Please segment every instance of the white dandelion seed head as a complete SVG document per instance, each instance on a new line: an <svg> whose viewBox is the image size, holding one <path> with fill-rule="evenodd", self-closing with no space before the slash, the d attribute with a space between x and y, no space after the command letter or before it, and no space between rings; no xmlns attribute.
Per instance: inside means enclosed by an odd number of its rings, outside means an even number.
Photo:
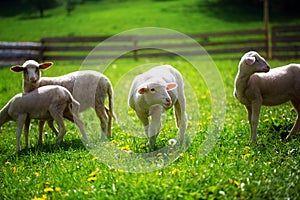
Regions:
<svg viewBox="0 0 300 200"><path fill-rule="evenodd" d="M169 145L174 146L177 142L175 139L171 139L168 141Z"/></svg>

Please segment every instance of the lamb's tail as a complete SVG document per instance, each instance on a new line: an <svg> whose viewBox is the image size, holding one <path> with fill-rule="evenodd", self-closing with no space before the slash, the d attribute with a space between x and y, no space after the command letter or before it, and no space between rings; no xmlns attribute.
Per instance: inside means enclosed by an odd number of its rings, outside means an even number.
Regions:
<svg viewBox="0 0 300 200"><path fill-rule="evenodd" d="M107 93L108 97L108 104L109 108L105 107L107 113L109 117L115 119L113 120L117 121L117 119L113 110L114 110L113 95L114 97L113 92L113 90L111 85L108 81Z"/></svg>

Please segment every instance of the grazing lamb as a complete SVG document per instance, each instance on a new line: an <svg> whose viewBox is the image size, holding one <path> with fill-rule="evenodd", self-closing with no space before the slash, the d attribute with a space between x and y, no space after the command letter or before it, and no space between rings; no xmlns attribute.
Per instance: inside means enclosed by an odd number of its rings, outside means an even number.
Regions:
<svg viewBox="0 0 300 200"><path fill-rule="evenodd" d="M20 151L20 138L22 131L23 126L26 120L31 119L52 120L56 121L59 127L59 133L57 137L57 145L62 141L64 136L66 132L66 129L63 121L63 117L75 122L75 124L79 127L82 134L84 140L87 141L87 137L85 132L84 123L80 120L79 114L80 104L73 98L71 94L66 88L59 86L50 85L48 86L44 86L25 94L20 93L16 95L1 109L0 114L0 127L5 123L12 120L17 122L16 137L16 151ZM29 128L24 130L26 141L25 147L28 147L28 134Z"/></svg>
<svg viewBox="0 0 300 200"><path fill-rule="evenodd" d="M33 60L28 60L21 66L14 66L10 69L15 72L23 72L23 89L24 93L29 92L39 87L46 85L58 85L62 86L66 88L71 92L73 96L80 104L80 112L85 110L91 107L95 109L97 115L101 122L101 138L104 139L111 136L111 121L115 116L113 110L113 90L110 82L108 78L102 74L98 72L94 71L79 71L70 73L62 76L56 77L41 77L41 73L40 70L49 68L53 63L49 62L42 63L40 64ZM40 121L39 126L39 142L42 143L42 136L43 128L45 121ZM106 108L105 103L106 95L108 95L108 100L109 108ZM57 132L54 127L52 123L48 121L49 126L55 132Z"/></svg>
<svg viewBox="0 0 300 200"><path fill-rule="evenodd" d="M161 114L166 110L170 109L174 104L175 110L175 114L177 125L179 128L179 141L183 143L186 127L186 123L187 119L186 114L186 102L184 92L184 86L183 79L181 75L176 69L171 66L167 65L164 65L155 67L144 73L137 76L133 81L129 94L128 98L129 106L135 110L136 114L142 123L144 127L148 141L149 146L150 150L154 150L155 146L155 142L161 128ZM149 125L149 115L151 117L151 121Z"/></svg>
<svg viewBox="0 0 300 200"><path fill-rule="evenodd" d="M270 70L268 63L255 51L248 52L241 58L237 75L235 79L235 83L234 96L246 107L251 130L251 137L252 143L257 143L257 129L260 111L260 107L263 105L268 106L272 106L281 104L290 101L297 111L297 119L290 132L285 139L286 140L290 139L298 131L300 124L300 116L299 118L300 110L300 64L291 64L276 68ZM260 72L268 72L266 73L258 73Z"/></svg>

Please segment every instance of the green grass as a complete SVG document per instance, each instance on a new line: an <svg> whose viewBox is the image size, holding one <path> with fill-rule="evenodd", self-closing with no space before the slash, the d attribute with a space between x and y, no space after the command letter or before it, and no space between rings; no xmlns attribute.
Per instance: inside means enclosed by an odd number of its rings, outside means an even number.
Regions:
<svg viewBox="0 0 300 200"><path fill-rule="evenodd" d="M90 2L78 5L74 11L68 17L63 6L49 10L45 10L45 18L39 18L39 12L31 12L10 16L0 15L0 40L7 41L39 41L42 37L59 36L113 35L129 29L144 27L161 27L173 29L187 34L192 33L241 30L240 29L264 28L262 8L253 8L245 7L245 9L240 9L235 7L231 7L221 4L216 1L193 0L185 1L159 1L147 0L139 1L135 0L127 1L108 1L104 0L99 2ZM299 17L291 17L286 13L276 13L270 17L271 25L286 24L299 24ZM8 11L5 7L3 12Z"/></svg>
<svg viewBox="0 0 300 200"><path fill-rule="evenodd" d="M194 76L189 64L182 60L172 59L149 59L136 61L128 60L118 60L104 72L112 81L114 88L125 73L134 67L148 63L167 62L178 68L193 87L196 87L201 118L199 122L199 130L191 145L176 161L161 169L146 173L130 173L113 164L107 165L104 161L106 156L113 158L117 155L127 155L126 150L141 153L147 153L148 149L143 146L147 141L143 138L136 138L125 132L115 123L113 137L106 145L113 148L111 152L104 152L93 156L83 145L80 140L80 134L73 124L67 122L68 131L64 139L65 143L58 149L54 149L55 137L47 127L45 141L42 146L37 146L37 123L33 122L30 135L30 148L22 150L19 154L15 154L15 123L13 122L3 125L0 137L1 161L0 176L0 199L30 199L35 198L58 199L116 199L174 199L178 198L189 199L260 199L264 198L269 199L299 198L300 184L300 171L298 167L300 159L299 137L287 143L281 141L280 134L289 130L295 119L295 112L288 103L280 106L262 109L258 133L258 145L250 145L249 129L245 109L232 97L233 83L236 72L237 61L220 61L216 62L222 76L227 96L225 125L211 151L205 156L200 156L201 146L207 136L208 127L210 123L210 99L203 94L208 94L206 86L201 78ZM1 84L1 106L3 106L12 95L21 90L21 82L13 83L21 79L21 75L10 72L7 67L0 71L1 78L7 85ZM61 74L80 69L80 63L58 63L53 68L45 71L44 75L51 76ZM171 121L166 123L157 141L160 148L168 145L167 140L175 136ZM271 66L277 66L286 62L271 61ZM128 101L125 96L119 101ZM170 111L166 116L171 116ZM135 126L140 126L137 121ZM134 114L131 118L134 122ZM169 126L172 131L168 131Z"/></svg>

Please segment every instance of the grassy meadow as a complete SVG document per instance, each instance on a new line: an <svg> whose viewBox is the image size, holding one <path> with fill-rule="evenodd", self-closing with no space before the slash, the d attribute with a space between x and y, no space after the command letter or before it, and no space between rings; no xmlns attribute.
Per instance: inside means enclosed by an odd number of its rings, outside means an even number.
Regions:
<svg viewBox="0 0 300 200"><path fill-rule="evenodd" d="M0 134L0 199L300 199L300 157L299 136L288 142L283 142L280 136L289 131L295 120L296 112L289 103L274 107L263 107L261 111L257 145L251 145L246 110L233 96L233 83L237 70L238 60L215 60L214 63L222 80L215 80L222 82L226 100L223 108L226 113L222 129L216 132L216 140L203 151L202 146L210 135L210 128L215 119L211 109L217 100L210 97L215 93L209 90L205 76L194 69L188 61L180 58L152 58L135 60L129 59L121 59L111 63L103 73L110 79L115 91L115 105L118 122L113 124L113 135L110 140L100 145L101 152L89 151L81 141L81 134L73 124L66 120L67 130L63 144L58 148L54 148L56 139L49 128L45 125L43 145L39 146L37 142L38 134L37 121L33 120L30 133L30 147L24 150L24 136L21 137L21 152L15 154L15 122L9 122L2 126ZM201 5L211 1L143 1L127 1L100 1L100 3L91 2L78 6L68 17L62 7L47 11L45 19L39 19L34 15L0 16L0 41L36 41L45 36L102 35L114 34L132 28L151 26L171 28L186 33L205 32L263 27L259 11L252 15L242 14L249 22L245 26L244 19L234 19L233 13L228 13L226 17L220 18L225 13L220 13L222 9L215 8L211 12ZM172 152L152 154L153 163L142 157L129 163L134 154L143 155L149 153L143 133L133 135L137 128L143 129L134 113L128 107L122 108L127 101L128 83L136 71L152 65L154 63L172 65L181 72L185 80L189 119L187 135L192 140L189 148L178 154ZM0 107L2 108L12 96L22 91L21 74L11 72L7 66L0 70ZM177 136L172 109L164 114L162 131L157 139L158 149L170 146L169 140ZM54 66L43 72L43 76L56 76L83 69L81 62L62 62L54 61ZM89 133L97 130L97 124L94 129L94 117L89 117L90 111L80 114L90 129ZM300 60L282 61L270 59L269 64L273 67ZM273 24L287 23L294 24L299 22L299 18L287 20L272 20ZM145 172L133 170L148 163L152 170ZM127 169L124 163L130 164L130 170ZM211 76L218 79L218 73ZM35 29L29 28L35 25Z"/></svg>

